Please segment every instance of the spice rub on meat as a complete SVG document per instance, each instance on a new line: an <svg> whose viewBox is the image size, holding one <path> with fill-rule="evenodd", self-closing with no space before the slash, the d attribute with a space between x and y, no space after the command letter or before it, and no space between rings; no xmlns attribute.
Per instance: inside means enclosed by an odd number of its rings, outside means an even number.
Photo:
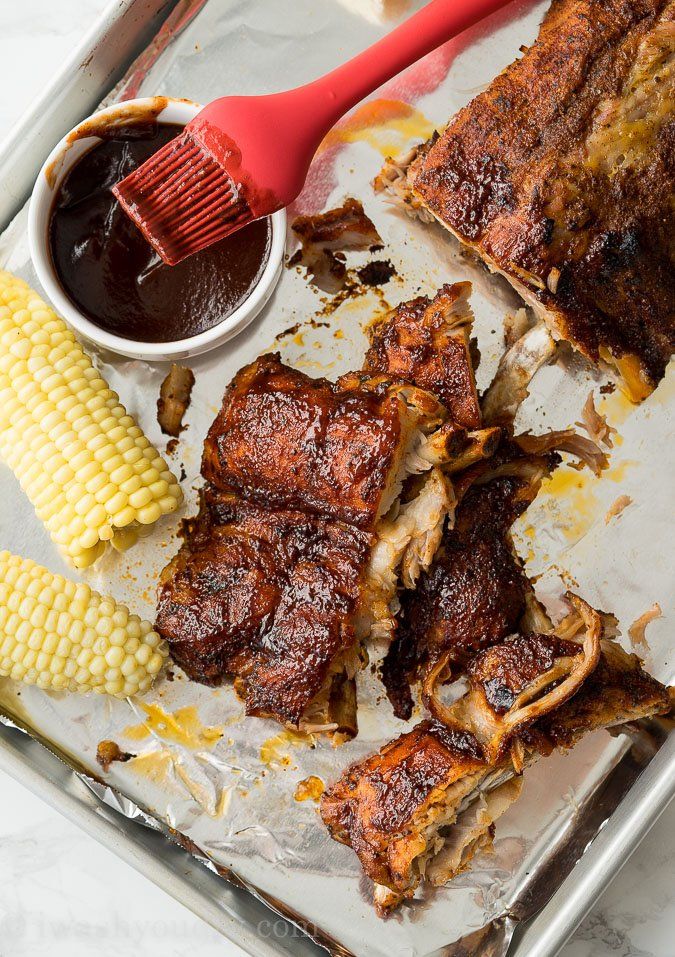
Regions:
<svg viewBox="0 0 675 957"><path fill-rule="evenodd" d="M235 675L249 714L274 717L287 724L298 725L312 699L320 692L335 661L349 653L356 643L355 624L363 594L363 580L373 535L354 526L297 511L268 509L209 488L203 495L199 517L188 525L185 544L161 578L158 626L169 640L173 659L192 677L206 683L217 683L226 675Z"/></svg>
<svg viewBox="0 0 675 957"><path fill-rule="evenodd" d="M588 733L670 710L669 691L643 671L638 656L627 654L616 642L602 638L601 617L575 596L569 596L575 608L553 633L517 635L476 655L468 669L468 691L449 708L446 721L425 720L374 755L349 768L322 797L321 814L333 838L353 848L367 874L375 883L375 903L381 914L413 896L422 880L439 887L465 868L475 853L491 842L495 822L519 796L522 769L557 748L568 749Z"/></svg>
<svg viewBox="0 0 675 957"><path fill-rule="evenodd" d="M436 698L436 688L467 663L476 652L500 641L516 630L534 601L532 588L510 539L511 526L536 496L543 478L559 464L561 458L553 449L540 454L524 454L516 442L505 437L493 458L472 468L457 478L455 490L460 499L456 509L454 525L445 529L437 555L430 567L421 575L416 590L403 593L397 633L383 664L382 677L396 716L407 719L411 716L413 705L411 685L420 681L425 702L435 714L440 707Z"/></svg>
<svg viewBox="0 0 675 957"><path fill-rule="evenodd" d="M410 443L421 418L445 417L439 403L430 396L391 379L362 377L336 384L324 379L315 379L282 364L277 354L265 355L238 373L226 394L221 409L206 437L202 465L202 476L215 487L273 507L294 508L372 529L378 517L390 507Z"/></svg>
<svg viewBox="0 0 675 957"><path fill-rule="evenodd" d="M194 679L214 684L232 675L250 713L308 730L355 734L354 674L363 665L361 646L379 619L390 616L387 588L395 595L397 565L405 562L409 545L419 562L415 524L411 521L398 537L393 566L384 569L375 558L381 530L389 527L411 464L430 473L429 483L421 481L427 504L435 504L434 525L442 525L450 505L442 476L416 454L428 432L447 418L446 409L430 394L407 383L365 373L345 377L337 383L309 377L282 364L278 355L265 355L240 371L229 387L205 443L201 472L206 480L198 517L185 525L185 545L161 576L156 626L169 643L173 657ZM381 581L385 570L392 579Z"/></svg>
<svg viewBox="0 0 675 957"><path fill-rule="evenodd" d="M445 130L403 161L392 161L375 182L416 214L429 212L496 270L504 274L536 312L545 319L556 336L568 340L593 361L604 360L616 366L633 400L642 400L661 379L675 343L675 257L672 198L675 163L675 5L672 0L553 0L535 43L450 122Z"/></svg>
<svg viewBox="0 0 675 957"><path fill-rule="evenodd" d="M373 328L371 345L363 367L372 374L383 373L403 379L431 392L445 404L455 424L469 430L476 430L482 425L470 345L470 338L473 316L468 300L472 284L465 282L443 286L433 298L421 297L401 304L389 313Z"/></svg>

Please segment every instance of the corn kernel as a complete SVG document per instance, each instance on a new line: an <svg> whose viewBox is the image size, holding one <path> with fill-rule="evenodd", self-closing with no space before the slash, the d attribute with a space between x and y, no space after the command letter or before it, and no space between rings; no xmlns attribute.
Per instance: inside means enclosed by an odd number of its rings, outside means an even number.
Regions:
<svg viewBox="0 0 675 957"><path fill-rule="evenodd" d="M121 404L117 395L109 388L62 320L23 281L0 269L0 455L13 470L51 536L77 568L89 567L104 551L107 542L114 542L116 528L152 524L178 507L183 494L165 462ZM126 548L136 540L131 534L122 539Z"/></svg>
<svg viewBox="0 0 675 957"><path fill-rule="evenodd" d="M54 690L89 691L125 696L147 689L166 659L166 647L150 623L130 614L126 607L99 595L84 584L71 582L26 559L0 551L0 675Z"/></svg>

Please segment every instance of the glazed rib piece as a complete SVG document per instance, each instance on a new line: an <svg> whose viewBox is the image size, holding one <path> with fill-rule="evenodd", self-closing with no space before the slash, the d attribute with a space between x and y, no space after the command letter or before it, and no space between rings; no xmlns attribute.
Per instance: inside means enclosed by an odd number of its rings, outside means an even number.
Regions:
<svg viewBox="0 0 675 957"><path fill-rule="evenodd" d="M674 347L675 292L672 201L675 131L675 6L671 0L554 0L543 22L537 41L449 123L444 132L398 163L389 163L375 184L393 194L413 213L431 214L496 270L502 272L557 336L568 340L593 361L603 359L616 366L635 402L645 397L661 379Z"/></svg>
<svg viewBox="0 0 675 957"><path fill-rule="evenodd" d="M406 457L421 423L441 422L447 416L441 404L428 394L390 379L363 377L351 382L333 383L325 379L313 379L281 363L278 354L265 355L238 372L224 398L222 406L206 437L202 465L202 476L215 487L271 507L289 508L349 522L371 530L379 516L388 510L397 492Z"/></svg>
<svg viewBox="0 0 675 957"><path fill-rule="evenodd" d="M399 565L413 579L430 562L451 503L449 487L438 469L421 459L428 431L448 417L444 408L430 393L383 376L353 375L335 383L309 377L283 365L277 355L265 355L240 371L230 386L205 442L202 470L206 482L198 518L186 524L184 546L161 575L156 626L169 643L173 657L193 679L212 684L232 675L250 713L308 730L355 733L353 674L362 666L361 645L377 627L386 632L391 620ZM425 471L399 508L401 488L410 470Z"/></svg>
<svg viewBox="0 0 675 957"><path fill-rule="evenodd" d="M372 340L363 368L372 374L381 373L408 381L432 393L446 406L455 424L468 430L476 430L482 425L470 348L470 338L473 316L468 300L471 289L469 282L443 286L433 298L419 297L409 302L402 303L384 317L372 330Z"/></svg>
<svg viewBox="0 0 675 957"><path fill-rule="evenodd" d="M399 900L414 892L422 876L413 861L426 850L426 818L439 808L439 796L457 792L460 801L487 772L480 745L469 731L448 727L440 722L426 719L412 730L386 745L375 755L348 768L337 782L324 793L321 803L321 815L333 839L351 847L357 855L365 873L380 887L399 893ZM450 817L454 809L447 799Z"/></svg>
<svg viewBox="0 0 675 957"><path fill-rule="evenodd" d="M543 478L551 473L561 460L552 448L528 455L513 441L505 437L492 459L474 467L456 478L455 491L460 500L456 509L454 526L446 528L436 557L428 570L421 575L415 590L403 593L396 637L383 664L382 677L396 716L406 719L411 716L413 704L411 685L420 682L425 702L438 717L436 687L465 665L475 652L501 641L518 628L533 599L532 587L510 540L510 528L536 496Z"/></svg>
<svg viewBox="0 0 675 957"><path fill-rule="evenodd" d="M480 358L471 337L473 314L468 301L472 284L465 282L444 286L432 297L420 297L400 304L385 315L371 329L371 343L364 362L364 375L389 377L409 383L433 394L449 412L449 417L419 451L427 463L441 466L445 475L451 475L464 470L477 461L488 458L496 451L502 431L492 423L484 429L475 379L475 370ZM358 376L353 372L339 381L345 385ZM503 391L509 388L511 377L507 378Z"/></svg>
<svg viewBox="0 0 675 957"><path fill-rule="evenodd" d="M296 511L270 510L209 488L203 497L199 516L189 526L184 547L161 575L158 626L170 642L172 658L193 677L206 683L218 683L225 674L238 676L238 690L245 699L247 712L298 726L309 704L323 687L330 672L352 678L360 662L346 660L357 644L357 618L367 619L367 609L360 608L364 593L363 579L374 535L356 527Z"/></svg>
<svg viewBox="0 0 675 957"><path fill-rule="evenodd" d="M381 914L414 894L422 879L436 886L444 884L465 867L475 852L490 842L494 823L519 795L521 770L556 748L568 749L587 733L669 711L669 691L643 671L637 656L627 654L616 642L601 638L601 618L579 599L572 598L577 610L554 633L516 636L477 655L468 668L469 688L450 710L446 723L427 719L371 757L349 768L322 798L321 814L334 839L353 847L366 873L375 883L375 902Z"/></svg>

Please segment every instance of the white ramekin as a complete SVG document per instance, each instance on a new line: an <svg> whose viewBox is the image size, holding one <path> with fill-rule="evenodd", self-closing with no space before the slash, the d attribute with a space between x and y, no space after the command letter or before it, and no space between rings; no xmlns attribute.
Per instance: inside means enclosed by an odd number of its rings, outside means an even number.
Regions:
<svg viewBox="0 0 675 957"><path fill-rule="evenodd" d="M49 218L55 193L65 175L79 157L98 141L99 137L87 134L87 130L99 128L104 122L112 125L129 122L131 118L151 115L164 122L186 124L197 114L202 107L191 101L158 97L132 100L106 108L91 116L62 139L49 154L38 176L32 194L29 211L29 242L32 259L39 279L47 295L57 310L74 330L90 341L104 348L129 357L148 360L180 359L199 354L218 346L242 331L260 312L273 292L282 270L286 232L286 213L282 210L272 216L272 237L269 259L260 279L249 296L232 314L217 325L195 336L170 342L142 342L117 336L100 328L84 315L70 299L59 282L51 258L48 236Z"/></svg>

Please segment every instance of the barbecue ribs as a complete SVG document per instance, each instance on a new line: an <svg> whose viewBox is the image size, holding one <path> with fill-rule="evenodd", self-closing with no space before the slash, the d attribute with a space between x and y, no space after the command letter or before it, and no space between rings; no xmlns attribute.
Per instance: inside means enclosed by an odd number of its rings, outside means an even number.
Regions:
<svg viewBox="0 0 675 957"><path fill-rule="evenodd" d="M601 617L580 600L571 595L575 610L554 633L515 636L478 654L468 667L468 692L450 708L446 722L427 719L368 759L350 767L322 797L321 814L334 839L353 848L368 876L375 882L375 902L381 914L413 896L422 879L436 886L444 884L465 867L475 853L491 841L493 824L519 795L522 769L556 749L570 749L584 734L670 710L669 691L643 671L637 656L627 654L616 642L601 637Z"/></svg>
<svg viewBox="0 0 675 957"><path fill-rule="evenodd" d="M598 467L598 454L606 465L606 460L595 444L571 432L555 432L542 436L521 435L513 439L506 432L493 456L454 476L454 490L457 501L454 522L445 528L434 562L420 576L416 589L402 594L396 634L383 664L382 677L396 716L406 719L411 716L413 705L411 685L420 682L425 704L437 718L444 714L437 697L437 687L465 666L475 653L498 642L521 627L533 628L537 605L532 586L515 551L510 535L511 526L535 498L543 480L562 462L557 450L570 452L594 469Z"/></svg>
<svg viewBox="0 0 675 957"><path fill-rule="evenodd" d="M354 674L363 664L361 645L375 629L385 632L392 626L399 565L411 581L432 559L451 501L449 483L425 456L429 430L447 420L447 412L434 396L410 383L365 373L346 376L337 383L311 378L282 364L277 355L265 355L240 371L231 384L205 442L202 470L206 482L198 517L185 525L185 544L161 576L156 626L169 643L172 655L191 678L211 684L233 675L249 714L272 717L288 725L314 731L355 733ZM403 482L411 471L419 474L400 502Z"/></svg>
<svg viewBox="0 0 675 957"><path fill-rule="evenodd" d="M662 377L675 343L675 257L673 207L675 163L675 7L673 0L553 0L535 43L450 121L443 132L399 161L389 161L375 183L376 189L385 190L426 221L435 217L494 270L502 273L559 337L569 341L593 361L604 360L616 366L631 397L637 402L650 393Z"/></svg>
<svg viewBox="0 0 675 957"><path fill-rule="evenodd" d="M482 423L474 376L474 371L469 339L473 316L468 302L471 286L469 282L443 286L432 299L423 297L401 304L385 316L373 329L371 346L366 356L364 367L370 374L381 373L409 381L435 395L448 409L454 423L468 430L478 429Z"/></svg>

